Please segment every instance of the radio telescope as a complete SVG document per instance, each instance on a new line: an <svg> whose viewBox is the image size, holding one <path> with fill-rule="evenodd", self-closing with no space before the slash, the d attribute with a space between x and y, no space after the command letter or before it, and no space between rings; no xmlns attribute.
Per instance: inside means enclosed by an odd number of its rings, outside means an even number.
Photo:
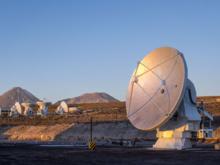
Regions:
<svg viewBox="0 0 220 165"><path fill-rule="evenodd" d="M40 108L38 108L37 115L46 116L47 114L48 106L52 104L52 102L48 102L42 101L44 102L36 102L38 106L39 104Z"/></svg>
<svg viewBox="0 0 220 165"><path fill-rule="evenodd" d="M14 106L12 106L10 114L11 117L20 117L18 116L23 114L21 113L23 113L21 104L18 102L16 102Z"/></svg>
<svg viewBox="0 0 220 165"><path fill-rule="evenodd" d="M69 112L69 108L66 102L64 101L62 101L60 105L61 106L58 106L56 111L55 112L56 114L60 114L67 113Z"/></svg>
<svg viewBox="0 0 220 165"><path fill-rule="evenodd" d="M24 115L29 116L34 116L34 114L33 107L37 105L34 103L22 103L22 106L25 107L24 114Z"/></svg>
<svg viewBox="0 0 220 165"><path fill-rule="evenodd" d="M209 132L206 137L212 137L212 129L200 129L200 124L201 118L197 109L196 98L196 91L194 85L188 78L186 62L182 53L173 48L167 47L161 47L151 52L140 62L138 64L132 76L128 86L126 98L126 105L127 117L134 126L139 129L148 131L157 129L157 141L153 147L155 148L174 149L192 148L190 138L197 137L197 133L201 131L203 132ZM205 110L198 110L206 115L212 120L214 119Z"/></svg>

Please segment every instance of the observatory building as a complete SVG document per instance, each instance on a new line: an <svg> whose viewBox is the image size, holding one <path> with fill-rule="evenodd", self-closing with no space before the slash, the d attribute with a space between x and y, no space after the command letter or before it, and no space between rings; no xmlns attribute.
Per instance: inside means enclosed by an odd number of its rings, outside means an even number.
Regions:
<svg viewBox="0 0 220 165"><path fill-rule="evenodd" d="M157 141L153 147L155 148L174 149L192 148L190 138L194 137L198 137L202 134L205 137L212 137L213 129L203 129L200 124L201 122L201 118L199 112L204 114L212 120L213 120L212 116L207 113L204 109L197 109L196 96L196 91L194 85L188 78L188 72L186 63L182 53L173 48L167 47L161 47L148 54L142 61L138 63L129 83L126 98L126 105L127 117L134 126L139 129L148 131L157 129Z"/></svg>

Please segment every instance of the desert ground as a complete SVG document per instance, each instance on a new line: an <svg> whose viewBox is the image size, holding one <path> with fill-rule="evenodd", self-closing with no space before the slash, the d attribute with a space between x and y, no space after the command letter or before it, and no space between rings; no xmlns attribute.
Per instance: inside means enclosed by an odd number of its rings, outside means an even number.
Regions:
<svg viewBox="0 0 220 165"><path fill-rule="evenodd" d="M175 150L152 150L150 146L146 147L134 147L112 146L98 146L95 150L91 150L86 147L76 147L72 146L68 147L58 147L42 146L39 144L25 144L5 143L0 145L0 165L13 164L40 164L38 165L47 164L80 164L125 164L123 165L132 164L196 164L219 164L220 158L220 150L213 150L213 145L207 145L202 149L198 144L197 148L186 150L179 151Z"/></svg>
<svg viewBox="0 0 220 165"><path fill-rule="evenodd" d="M70 164L188 164L219 164L220 158L220 150L215 150L214 145L219 143L220 135L220 103L206 103L205 106L207 111L213 115L214 119L212 123L212 128L214 129L213 138L208 141L203 139L195 139L194 144L192 149L179 151L175 150L153 150L151 149L156 140L156 131L144 131L134 128L130 122L126 119L125 102L117 103L81 104L81 111L70 114L58 115L54 115L55 105L49 108L49 116L39 117L1 118L0 121L0 164L63 164L61 163ZM90 121L92 115L93 121L93 139L97 145L95 150L90 150L87 145L90 140Z"/></svg>

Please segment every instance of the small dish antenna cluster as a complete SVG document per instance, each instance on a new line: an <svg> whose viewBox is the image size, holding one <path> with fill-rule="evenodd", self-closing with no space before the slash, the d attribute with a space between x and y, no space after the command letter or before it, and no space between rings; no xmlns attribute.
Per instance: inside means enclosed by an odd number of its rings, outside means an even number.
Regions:
<svg viewBox="0 0 220 165"><path fill-rule="evenodd" d="M26 102L21 104L18 102L16 102L14 106L12 106L9 116L14 117L18 117L23 115L26 116L34 116L35 114L33 107L38 105L39 107L37 113L37 115L42 116L47 116L48 106L52 104L52 102L48 102L47 100L43 100L43 101L36 102L36 104L34 103L30 103ZM55 112L55 114L61 114L66 113L73 112L81 110L80 108L76 106L72 107L69 107L65 101L62 101L60 105L57 108ZM22 107L22 106L24 107L24 112Z"/></svg>
<svg viewBox="0 0 220 165"><path fill-rule="evenodd" d="M201 112L212 120L213 120L212 116L204 110L199 109L198 113L196 98L196 91L192 82L188 79L187 66L183 54L175 49L168 47L161 47L148 54L142 61L138 63L137 67L133 73L127 90L126 101L126 105L127 117L134 126L139 129L148 131L157 129L157 137L158 139L156 143L153 147L155 148L174 149L192 148L190 138L197 137L198 133L202 131L202 133L208 132L207 137L212 137L213 129L204 129L200 127L201 118L199 112Z"/></svg>

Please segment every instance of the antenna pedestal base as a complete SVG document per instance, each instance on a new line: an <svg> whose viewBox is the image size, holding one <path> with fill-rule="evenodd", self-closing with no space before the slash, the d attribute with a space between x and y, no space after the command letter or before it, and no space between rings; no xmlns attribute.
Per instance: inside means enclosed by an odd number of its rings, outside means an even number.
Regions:
<svg viewBox="0 0 220 165"><path fill-rule="evenodd" d="M34 116L34 112L32 108L37 104L33 103L22 103L22 106L25 107L24 114L26 116Z"/></svg>
<svg viewBox="0 0 220 165"><path fill-rule="evenodd" d="M37 102L37 103L40 107L37 112L37 115L46 116L47 114L48 106L51 105L51 102Z"/></svg>
<svg viewBox="0 0 220 165"><path fill-rule="evenodd" d="M190 139L186 138L179 138L181 139L173 138L167 139L163 138L159 138L161 139L158 139L155 145L153 145L153 148L158 149L156 148L163 149L174 149L181 150L187 148L191 148L192 146Z"/></svg>
<svg viewBox="0 0 220 165"><path fill-rule="evenodd" d="M47 111L48 107L44 108L46 107L41 108L43 107L40 107L37 112L37 115L43 116L47 116Z"/></svg>
<svg viewBox="0 0 220 165"><path fill-rule="evenodd" d="M46 116L47 114L48 113L41 109L38 109L37 114L39 116Z"/></svg>
<svg viewBox="0 0 220 165"><path fill-rule="evenodd" d="M26 108L24 112L24 115L27 116L34 116L34 112L32 108Z"/></svg>
<svg viewBox="0 0 220 165"><path fill-rule="evenodd" d="M190 102L190 96L189 96L191 92L188 90L186 90L184 97L180 105L176 114L176 117L172 117L167 123L158 129L157 130L157 137L158 139L156 143L153 147L155 148L168 149L177 149L179 150L192 147L190 139L192 137L193 137L195 133L197 136L197 132L200 128L200 122L201 118L199 114L195 105Z"/></svg>
<svg viewBox="0 0 220 165"><path fill-rule="evenodd" d="M192 146L190 139L191 137L191 132L186 131L182 132L176 131L177 130L171 131L161 131L157 130L157 135L158 139L156 143L153 147L153 148L164 149L175 149L179 150L187 148L191 148Z"/></svg>
<svg viewBox="0 0 220 165"><path fill-rule="evenodd" d="M19 114L15 112L10 112L9 116L11 117L15 117L15 118L19 117Z"/></svg>

